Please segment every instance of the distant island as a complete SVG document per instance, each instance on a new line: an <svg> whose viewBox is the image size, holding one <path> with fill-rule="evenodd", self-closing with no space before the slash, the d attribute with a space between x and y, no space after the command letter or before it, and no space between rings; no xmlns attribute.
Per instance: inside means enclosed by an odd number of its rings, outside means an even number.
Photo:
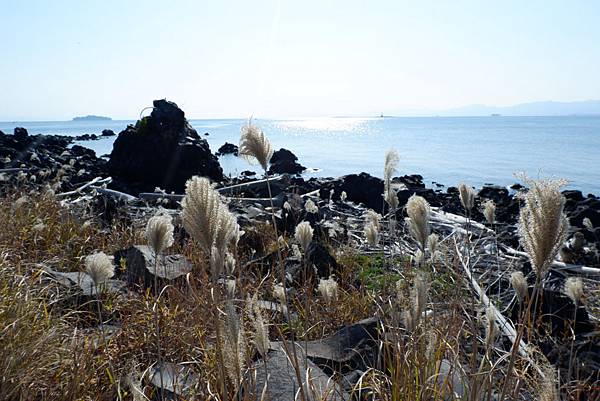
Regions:
<svg viewBox="0 0 600 401"><path fill-rule="evenodd" d="M93 115L88 115L86 116L78 116L73 118L72 120L75 121L96 121L101 120L99 121L113 120L109 117Z"/></svg>

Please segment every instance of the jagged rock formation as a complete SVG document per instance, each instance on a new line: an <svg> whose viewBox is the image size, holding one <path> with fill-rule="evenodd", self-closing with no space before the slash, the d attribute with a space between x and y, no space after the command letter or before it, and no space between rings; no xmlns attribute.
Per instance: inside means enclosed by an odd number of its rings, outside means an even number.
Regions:
<svg viewBox="0 0 600 401"><path fill-rule="evenodd" d="M142 118L134 126L130 125L120 133L114 143L108 166L109 172L115 180L114 185L117 189L132 193L151 191L158 187L168 191L183 193L187 179L194 175L205 176L216 182L224 179L223 172L216 157L211 152L208 144L187 121L183 111L174 103L163 99L153 101L154 108L150 116Z"/></svg>

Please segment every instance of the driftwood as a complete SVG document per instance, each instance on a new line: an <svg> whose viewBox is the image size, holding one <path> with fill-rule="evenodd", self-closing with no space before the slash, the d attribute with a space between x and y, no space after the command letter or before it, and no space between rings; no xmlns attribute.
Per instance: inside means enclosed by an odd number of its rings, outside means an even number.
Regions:
<svg viewBox="0 0 600 401"><path fill-rule="evenodd" d="M95 190L99 193L112 197L118 200L121 200L127 202L131 202L137 200L138 200L138 198L132 195L121 192L92 185L92 186L88 187L94 190Z"/></svg>
<svg viewBox="0 0 600 401"><path fill-rule="evenodd" d="M567 270L576 273L587 275L600 275L600 268L595 268L582 265L569 264L556 260L552 262L551 266L560 270ZM505 247L506 251L511 254L520 256L524 257L528 257L527 253L519 251L509 247Z"/></svg>
<svg viewBox="0 0 600 401"><path fill-rule="evenodd" d="M105 178L99 177L95 177L94 179L72 191L62 193L55 195L58 197L62 197L74 195L81 193L83 190L96 184L107 184L111 182L113 178L109 177Z"/></svg>

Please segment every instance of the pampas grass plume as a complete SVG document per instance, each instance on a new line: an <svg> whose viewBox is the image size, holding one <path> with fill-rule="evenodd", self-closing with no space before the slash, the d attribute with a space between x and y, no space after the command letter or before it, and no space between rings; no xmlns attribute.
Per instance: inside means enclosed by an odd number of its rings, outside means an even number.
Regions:
<svg viewBox="0 0 600 401"><path fill-rule="evenodd" d="M174 229L171 216L167 215L157 215L150 218L146 227L146 237L149 245L154 250L155 254L159 254L172 245L174 241L173 234Z"/></svg>
<svg viewBox="0 0 600 401"><path fill-rule="evenodd" d="M273 149L269 141L261 129L255 126L249 120L248 124L242 127L238 153L247 160L251 162L256 160L266 172L273 154Z"/></svg>
<svg viewBox="0 0 600 401"><path fill-rule="evenodd" d="M384 173L384 199L388 204L392 210L396 210L399 205L399 201L396 193L391 186L391 182L392 176L396 171L399 160L399 156L396 150L392 150L387 151L385 156Z"/></svg>
<svg viewBox="0 0 600 401"><path fill-rule="evenodd" d="M213 189L208 178L195 176L186 182L186 192L182 204L182 221L185 229L200 245L208 256L215 246L223 256L228 245L236 245L241 234L236 218L222 201L218 192Z"/></svg>
<svg viewBox="0 0 600 401"><path fill-rule="evenodd" d="M569 277L566 281L564 287L564 293L572 300L575 305L579 305L583 297L584 292L582 279L579 277Z"/></svg>
<svg viewBox="0 0 600 401"><path fill-rule="evenodd" d="M365 238L368 244L372 246L374 246L378 244L379 240L379 230L376 224L371 221L368 221L365 226L364 228L364 232Z"/></svg>
<svg viewBox="0 0 600 401"><path fill-rule="evenodd" d="M544 180L534 181L523 178L530 185L530 189L524 196L524 205L521 209L519 219L519 235L525 250L528 254L539 280L543 278L563 245L565 241L569 225L566 217L563 212L565 200L559 189L566 183L561 180Z"/></svg>
<svg viewBox="0 0 600 401"><path fill-rule="evenodd" d="M302 248L305 254L306 254L309 246L312 241L313 235L313 229L309 222L303 221L296 226L295 233L295 238L298 242Z"/></svg>
<svg viewBox="0 0 600 401"><path fill-rule="evenodd" d="M90 276L96 286L105 282L109 279L114 276L114 267L112 262L110 258L103 252L99 252L87 256L85 259L85 265L87 274Z"/></svg>
<svg viewBox="0 0 600 401"><path fill-rule="evenodd" d="M310 199L308 199L305 204L305 209L308 213L317 214L319 210L315 203Z"/></svg>
<svg viewBox="0 0 600 401"><path fill-rule="evenodd" d="M483 204L483 214L488 224L493 225L495 221L496 204L495 204L493 200L486 200Z"/></svg>
<svg viewBox="0 0 600 401"><path fill-rule="evenodd" d="M511 285L515 291L519 302L523 303L528 294L528 285L526 279L521 271L517 271L510 274L510 281Z"/></svg>
<svg viewBox="0 0 600 401"><path fill-rule="evenodd" d="M332 276L327 279L319 279L318 290L321 295L325 300L325 301L329 303L337 299L338 295L338 284Z"/></svg>
<svg viewBox="0 0 600 401"><path fill-rule="evenodd" d="M423 197L416 195L412 195L407 202L406 209L409 220L409 230L414 239L419 243L422 251L425 250L427 239L429 235L429 227L430 207L427 201Z"/></svg>
<svg viewBox="0 0 600 401"><path fill-rule="evenodd" d="M463 207L467 212L470 212L474 206L475 192L472 187L469 186L464 183L460 183L458 187L460 200Z"/></svg>

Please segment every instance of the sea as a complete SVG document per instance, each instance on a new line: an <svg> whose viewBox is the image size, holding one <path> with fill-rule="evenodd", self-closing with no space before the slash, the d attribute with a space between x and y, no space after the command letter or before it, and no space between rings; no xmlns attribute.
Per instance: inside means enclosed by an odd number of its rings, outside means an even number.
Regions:
<svg viewBox="0 0 600 401"><path fill-rule="evenodd" d="M387 150L394 149L401 155L397 175L420 174L428 186L438 183L447 186L457 186L461 181L479 188L486 183L508 186L520 181L519 174L524 173L533 178L563 178L569 181L567 188L600 195L600 116L547 116L533 117L490 116L486 117L365 117L303 118L268 120L254 119L253 123L261 127L273 145L274 149L287 148L297 155L300 163L308 168L305 177L335 177L352 173L365 172L381 177L383 173L384 156ZM65 135L100 134L103 129L112 129L116 134L134 121L98 121L0 122L0 130L10 134L15 127L24 127L32 134L58 134ZM238 144L241 127L248 121L244 119L202 119L190 120L191 124L209 144L213 153L226 142ZM228 155L219 158L226 175L235 176L245 170L260 171L241 158ZM110 154L115 136L98 140L78 143L94 150L98 156Z"/></svg>

